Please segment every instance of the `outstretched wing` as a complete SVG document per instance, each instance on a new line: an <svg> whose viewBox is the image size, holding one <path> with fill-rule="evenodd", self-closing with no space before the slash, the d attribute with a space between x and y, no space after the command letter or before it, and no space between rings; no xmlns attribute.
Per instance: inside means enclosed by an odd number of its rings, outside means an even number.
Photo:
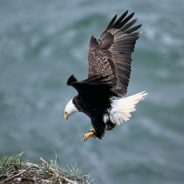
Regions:
<svg viewBox="0 0 184 184"><path fill-rule="evenodd" d="M98 40L93 36L92 36L90 40L88 57L89 65L89 69L88 78L95 76L108 76L108 80L107 82L111 87L112 91L120 96L126 94L130 76L131 70L131 55L134 50L135 45L136 41L139 37L139 32L137 31L142 25L135 25L136 19L132 19L134 13L128 15L128 10L117 19L117 15L115 15L111 21Z"/></svg>

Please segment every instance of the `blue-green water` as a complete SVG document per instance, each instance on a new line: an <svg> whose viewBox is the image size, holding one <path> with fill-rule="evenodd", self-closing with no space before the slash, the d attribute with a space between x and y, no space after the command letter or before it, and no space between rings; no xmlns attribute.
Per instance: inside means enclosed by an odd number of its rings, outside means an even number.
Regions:
<svg viewBox="0 0 184 184"><path fill-rule="evenodd" d="M0 155L24 152L26 157L30 160L39 160L40 155L46 159L54 159L56 154L64 164L73 164L77 163L79 167L88 172L96 184L161 184L184 184L184 179L184 46L184 0L165 0L159 1L149 0L135 1L137 0L126 1L116 0L112 1L82 0L63 1L59 0L30 0L18 0L14 1L8 0L0 0ZM133 118L127 123L117 127L114 131L108 132L102 141L92 140L85 143L82 140L82 135L91 128L89 120L84 114L77 114L68 121L63 121L63 111L66 103L77 92L65 85L68 76L73 73L81 80L87 77L87 54L89 38L92 34L98 36L113 15L121 13L127 9L136 12L139 22L143 24L141 37L137 44L134 56L133 67L129 89L129 95L145 90L149 93L148 97L138 105L137 111L133 114Z"/></svg>

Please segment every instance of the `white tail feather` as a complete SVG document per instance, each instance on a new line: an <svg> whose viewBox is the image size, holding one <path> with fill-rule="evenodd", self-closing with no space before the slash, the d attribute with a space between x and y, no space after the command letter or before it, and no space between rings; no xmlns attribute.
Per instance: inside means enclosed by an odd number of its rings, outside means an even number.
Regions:
<svg viewBox="0 0 184 184"><path fill-rule="evenodd" d="M135 107L137 103L144 99L144 97L148 94L144 91L139 93L138 93L128 97L126 97L115 99L112 100L111 107L112 107L109 112L109 116L111 121L115 124L119 124L129 120L131 116L131 112L133 112L137 109Z"/></svg>

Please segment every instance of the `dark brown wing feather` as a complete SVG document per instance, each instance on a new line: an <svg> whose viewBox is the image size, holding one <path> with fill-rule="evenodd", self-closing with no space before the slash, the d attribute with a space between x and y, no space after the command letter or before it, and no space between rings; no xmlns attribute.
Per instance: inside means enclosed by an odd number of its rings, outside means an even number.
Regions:
<svg viewBox="0 0 184 184"><path fill-rule="evenodd" d="M107 83L111 86L111 90L121 96L126 94L130 76L131 70L131 55L134 50L135 45L136 41L139 37L139 32L137 31L142 25L138 25L134 26L137 19L132 19L134 13L128 15L128 10L117 19L117 15L115 15L106 28L98 40L92 36L90 40L89 49L88 62L89 60L89 70L88 77L97 76L108 76Z"/></svg>

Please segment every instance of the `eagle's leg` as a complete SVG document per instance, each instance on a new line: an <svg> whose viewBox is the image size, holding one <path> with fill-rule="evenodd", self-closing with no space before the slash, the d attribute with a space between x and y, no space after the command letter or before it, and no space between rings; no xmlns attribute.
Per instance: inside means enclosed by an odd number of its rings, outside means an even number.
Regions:
<svg viewBox="0 0 184 184"><path fill-rule="evenodd" d="M95 130L94 129L90 129L85 135L84 133L83 140L86 141L91 137L95 138L96 137L95 134Z"/></svg>

